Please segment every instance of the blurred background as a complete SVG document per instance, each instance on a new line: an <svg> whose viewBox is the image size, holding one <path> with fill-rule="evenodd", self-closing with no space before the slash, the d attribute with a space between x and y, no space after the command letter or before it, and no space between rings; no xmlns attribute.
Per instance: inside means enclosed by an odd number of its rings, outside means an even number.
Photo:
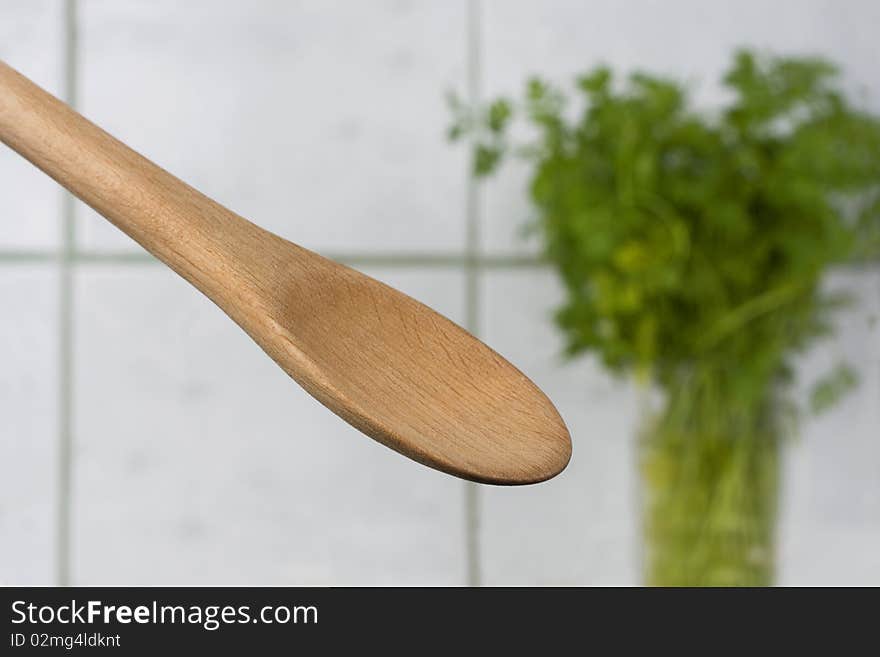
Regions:
<svg viewBox="0 0 880 657"><path fill-rule="evenodd" d="M545 484L518 489L476 486L424 468L363 437L304 393L212 304L92 211L65 196L53 182L5 147L0 156L0 584L30 584L631 585L642 581L636 447L638 396L633 384L611 378L591 356L566 364L552 313L564 297L555 273L537 257L539 245L520 236L529 209L526 166L513 164L484 184L470 177L467 149L449 147L444 134L450 116L442 94L456 88L470 101L518 91L531 72L562 82L602 62L622 71L640 67L694 82L696 102L710 106L722 96L717 80L738 45L794 54L822 54L842 65L846 90L880 111L876 39L880 4L872 0L701 1L697 0L398 0L350 1L0 0L0 57L148 157L233 210L280 235L358 268L418 298L472 330L535 380L555 402L573 434L574 456L565 474ZM857 368L861 385L829 413L804 423L798 440L784 446L777 580L780 584L880 584L880 272L875 264L835 269L826 285L850 291L859 302L838 316L835 336L797 362L805 381L844 357Z"/></svg>

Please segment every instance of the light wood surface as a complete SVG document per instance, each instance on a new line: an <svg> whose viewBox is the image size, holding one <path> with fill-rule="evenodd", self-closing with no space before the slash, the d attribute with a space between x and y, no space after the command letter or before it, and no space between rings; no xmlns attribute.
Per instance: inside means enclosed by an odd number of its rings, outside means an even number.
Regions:
<svg viewBox="0 0 880 657"><path fill-rule="evenodd" d="M76 195L215 302L232 319L297 382L325 406L364 433L422 464L474 481L498 484L523 484L544 481L565 469L571 454L570 436L557 411L541 390L502 357L451 321L399 291L278 237L221 206L130 149L0 61L0 139Z"/></svg>

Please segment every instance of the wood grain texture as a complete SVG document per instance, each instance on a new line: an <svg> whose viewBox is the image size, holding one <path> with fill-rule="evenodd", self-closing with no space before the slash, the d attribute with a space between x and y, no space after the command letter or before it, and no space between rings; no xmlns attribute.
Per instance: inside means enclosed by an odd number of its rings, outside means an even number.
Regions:
<svg viewBox="0 0 880 657"><path fill-rule="evenodd" d="M286 241L226 209L130 149L0 61L0 139L75 194L210 298L295 380L326 407L369 436L422 464L474 481L499 484L526 484L545 480L563 471L571 456L571 437L549 399L521 372L466 331L419 302L367 276Z"/></svg>

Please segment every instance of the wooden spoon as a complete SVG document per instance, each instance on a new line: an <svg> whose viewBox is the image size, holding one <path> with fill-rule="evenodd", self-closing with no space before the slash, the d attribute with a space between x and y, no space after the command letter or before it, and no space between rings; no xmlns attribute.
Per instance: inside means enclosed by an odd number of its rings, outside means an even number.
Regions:
<svg viewBox="0 0 880 657"><path fill-rule="evenodd" d="M454 323L399 291L278 237L231 212L135 152L0 61L0 139L72 192L210 298L298 383L325 406L368 436L423 464L474 481L498 484L525 484L543 481L563 471L569 460L572 448L566 427L549 399L514 366Z"/></svg>

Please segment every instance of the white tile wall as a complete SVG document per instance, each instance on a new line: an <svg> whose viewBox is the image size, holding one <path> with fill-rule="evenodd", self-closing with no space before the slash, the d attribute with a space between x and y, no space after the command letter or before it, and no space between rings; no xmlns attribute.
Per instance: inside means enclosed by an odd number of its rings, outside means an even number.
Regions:
<svg viewBox="0 0 880 657"><path fill-rule="evenodd" d="M48 249L57 245L60 233L58 216L61 196L55 183L5 146L0 146L0 251L12 249ZM5 0L0 8L0 60L21 71L53 93L61 94L62 80L62 41L61 2L57 0Z"/></svg>
<svg viewBox="0 0 880 657"><path fill-rule="evenodd" d="M859 387L828 412L805 423L799 440L787 449L785 486L782 501L780 564L780 583L792 585L880 585L880 272L837 273L828 280L829 289L849 291L855 304L840 315L835 339L806 355L800 367L802 382L807 384L827 372L838 362L847 362L853 366L860 379Z"/></svg>
<svg viewBox="0 0 880 657"><path fill-rule="evenodd" d="M634 430L637 407L635 390L624 382L612 380L595 363L588 360L565 364L560 356L563 344L551 321L551 312L562 299L562 292L551 271L530 269L489 273L484 277L482 325L484 339L537 383L556 404L572 435L573 453L569 467L560 476L541 485L521 488L482 488L482 543L481 560L486 584L553 585L637 584L636 526L636 486Z"/></svg>
<svg viewBox="0 0 880 657"><path fill-rule="evenodd" d="M712 107L723 98L717 81L736 47L745 46L781 53L816 53L830 57L844 67L850 89L866 91L873 107L880 107L880 81L876 74L876 30L880 22L880 4L874 0L798 0L715 2L696 0L484 0L482 13L484 98L502 95L521 97L526 77L536 74L569 88L575 76L604 62L619 71L642 69L692 81L697 103ZM528 171L524 164L513 162L485 185L485 249L490 252L535 252L536 243L522 239L519 228L531 218L526 194Z"/></svg>
<svg viewBox="0 0 880 657"><path fill-rule="evenodd" d="M0 408L0 585L47 585L53 582L55 563L56 442L57 338L55 326L57 279L52 269L27 265L16 267L0 266Z"/></svg>
<svg viewBox="0 0 880 657"><path fill-rule="evenodd" d="M415 464L360 434L319 405L280 370L221 311L169 271L148 266L120 271L88 267L77 277L77 371L78 409L75 433L77 448L73 581L80 584L118 583L219 584L462 584L464 575L463 488L459 481ZM416 272L372 272L460 321L463 283L461 274L441 270Z"/></svg>
<svg viewBox="0 0 880 657"><path fill-rule="evenodd" d="M465 153L446 144L444 90L465 84L465 1L402 0L364 3L207 0L184 3L174 0L148 2L83 0L81 8L82 109L87 116L191 184L264 227L311 248L341 252L457 249L463 246L464 225ZM81 208L83 245L96 249L137 249L133 243L88 209Z"/></svg>
<svg viewBox="0 0 880 657"><path fill-rule="evenodd" d="M549 271L524 270L488 273L484 278L483 333L488 342L513 361L548 393L557 405L573 436L573 457L569 468L559 477L537 487L521 489L483 488L481 560L487 584L559 585L564 584L601 585L638 583L638 480L635 468L635 431L638 412L637 392L632 386L609 377L589 358L565 365L559 357L562 344L550 321L551 311L563 300L560 287ZM837 406L821 416L804 416L800 437L786 448L780 523L780 583L789 585L880 584L880 334L880 273L868 271L837 273L829 277L828 288L851 293L855 304L839 316L836 339L820 344L803 358L799 368L801 394L838 362L848 362L857 370L861 385Z"/></svg>
<svg viewBox="0 0 880 657"><path fill-rule="evenodd" d="M159 265L111 263L75 264L73 576L74 583L459 584L466 582L465 502L462 483L416 465L351 430L300 390L210 303ZM285 2L78 0L79 89L84 112L160 163L249 218L311 248L357 254L459 252L465 247L466 152L446 146L444 89L465 87L468 1ZM550 270L496 268L481 274L479 320L482 335L548 391L572 429L575 455L567 472L549 483L521 489L480 487L479 560L485 584L629 584L638 582L637 480L634 465L635 394L627 384L610 380L589 358L567 365L558 361L559 337L548 316L562 295ZM469 0L479 7L484 96L516 92L531 71L562 81L604 59L619 69L641 66L704 80L699 101L718 101L714 80L736 44L773 45L776 50L825 52L844 65L851 87L867 86L880 107L874 48L880 5L872 0L706 3L695 0L657 1ZM839 338L803 360L804 373L818 373L842 354L859 365L863 385L837 409L805 426L801 441L788 450L781 530L781 583L880 583L880 417L880 319L880 281L877 274L837 275L830 284L857 288L868 308L843 316ZM59 339L56 265L37 260L0 263L0 583L52 583L57 557L56 461ZM60 194L52 181L0 147L0 251L52 250L58 245ZM0 56L57 94L63 84L63 0L5 0L0 6ZM516 232L530 211L522 192L525 169L512 167L484 186L480 214L484 250L492 254L529 251ZM461 267L404 267L372 272L461 320L466 299ZM129 251L138 248L86 208L78 208L79 247L92 251Z"/></svg>

